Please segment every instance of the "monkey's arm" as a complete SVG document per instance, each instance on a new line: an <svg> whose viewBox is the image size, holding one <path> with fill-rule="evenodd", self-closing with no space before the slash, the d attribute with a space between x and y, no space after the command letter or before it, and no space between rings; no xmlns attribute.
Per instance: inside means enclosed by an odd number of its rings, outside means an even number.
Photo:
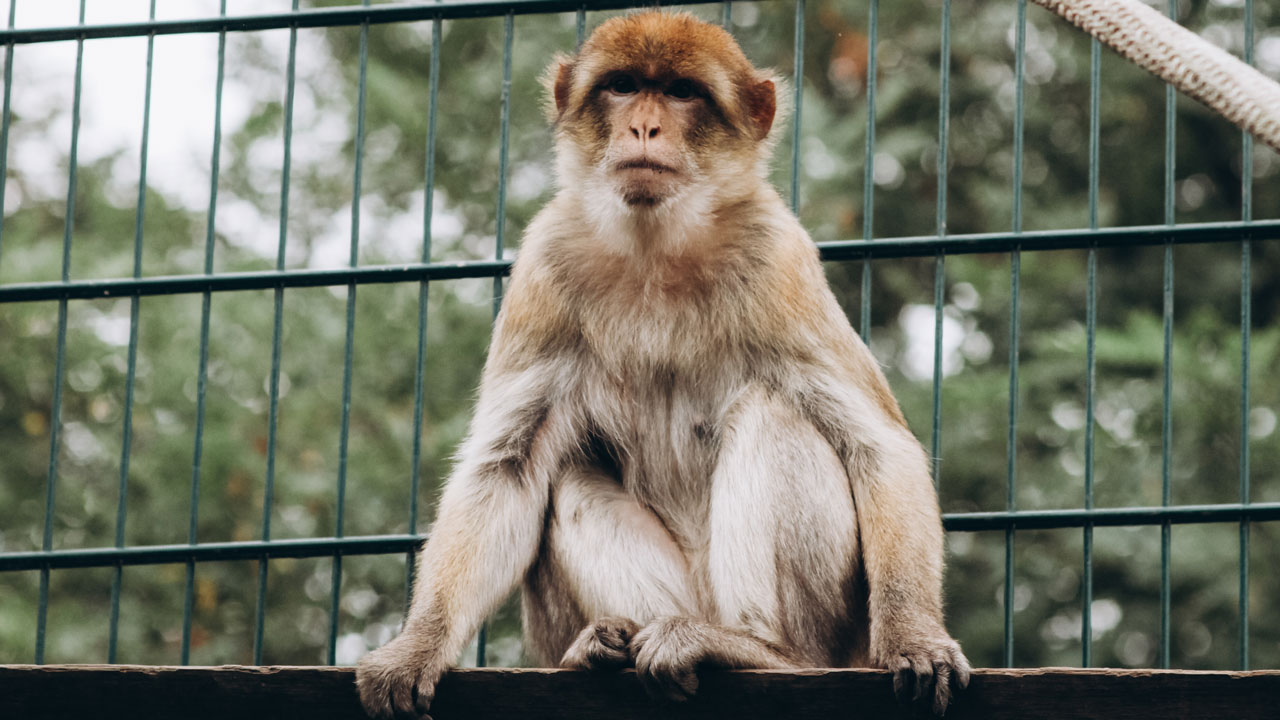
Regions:
<svg viewBox="0 0 1280 720"><path fill-rule="evenodd" d="M900 698L930 704L935 714L943 713L954 689L968 684L970 668L957 643L947 634L942 617L943 530L926 454L892 404L882 373L865 369L857 378L838 371L810 385L805 403L846 464L859 528L862 566L867 580L871 662L894 672L894 687ZM855 348L860 358L874 363L865 347Z"/></svg>
<svg viewBox="0 0 1280 720"><path fill-rule="evenodd" d="M400 636L362 659L356 673L363 706L376 718L425 716L439 676L452 664L485 617L506 597L534 560L548 497L547 470L539 462L553 452L554 419L547 399L553 379L548 369L535 364L520 372L487 369L470 434L459 451L457 464L446 485L428 541L420 553L412 601Z"/></svg>
<svg viewBox="0 0 1280 720"><path fill-rule="evenodd" d="M443 492L434 524L419 557L413 594L401 634L385 646L363 657L357 669L357 682L366 712L378 718L425 717L439 676L451 665L482 622L504 599L533 563L539 545L548 501L550 477L566 451L578 442L563 414L557 411L556 397L569 372L562 339L573 335L566 313L538 257L545 233L536 218L527 233L520 260L516 262L494 333L471 426Z"/></svg>

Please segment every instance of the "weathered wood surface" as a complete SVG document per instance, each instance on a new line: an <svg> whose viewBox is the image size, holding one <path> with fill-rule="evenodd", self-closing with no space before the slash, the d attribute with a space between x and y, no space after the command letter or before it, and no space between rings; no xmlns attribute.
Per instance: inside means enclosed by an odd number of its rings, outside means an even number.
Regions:
<svg viewBox="0 0 1280 720"><path fill-rule="evenodd" d="M473 669L453 671L442 681L432 713L436 720L504 718L535 720L766 718L773 719L893 718L914 716L893 701L889 673L869 670L739 671L704 672L697 698L682 704L658 703L647 698L633 672L594 675L575 671L528 669ZM0 666L0 719L80 718L144 720L148 718L214 719L303 718L313 720L362 718L350 668L314 667L239 667L79 666ZM971 686L958 699L946 718L982 720L1016 719L1159 718L1163 720L1280 718L1280 671L1212 672L1048 668L976 670Z"/></svg>

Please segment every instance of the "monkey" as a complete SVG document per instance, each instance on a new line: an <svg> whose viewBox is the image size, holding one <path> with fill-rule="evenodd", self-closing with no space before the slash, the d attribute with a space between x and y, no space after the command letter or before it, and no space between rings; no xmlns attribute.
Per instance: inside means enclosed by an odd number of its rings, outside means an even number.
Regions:
<svg viewBox="0 0 1280 720"><path fill-rule="evenodd" d="M540 664L598 670L632 667L652 696L680 701L697 692L699 669L867 666L889 669L898 698L940 716L971 675L968 661L942 624L943 532L927 454L911 432L880 367L848 322L824 276L815 245L766 177L783 80L751 63L727 31L687 15L650 11L610 18L571 56L558 56L545 76L555 140L556 193L527 228L494 329L474 412L421 554L409 609L400 634L357 664L357 686L366 711L376 718L427 717L436 684L490 613L521 583L525 651Z"/></svg>

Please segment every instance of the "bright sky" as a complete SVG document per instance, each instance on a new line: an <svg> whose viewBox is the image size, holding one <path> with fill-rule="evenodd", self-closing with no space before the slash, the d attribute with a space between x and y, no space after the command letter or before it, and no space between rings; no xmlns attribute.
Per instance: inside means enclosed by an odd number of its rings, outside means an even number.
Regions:
<svg viewBox="0 0 1280 720"><path fill-rule="evenodd" d="M156 37L149 139L148 185L196 211L207 209L214 119L218 37L215 33ZM81 165L122 150L115 172L115 203L126 208L135 202L144 100L147 38L139 37L87 41L84 52L79 158ZM69 151L71 132L70 108L74 94L75 42L21 45L15 49L12 106L17 121L11 141L10 164L43 199L65 197L67 178L56 159ZM294 145L294 168L333 161L352 132L345 117L315 112L311 86L300 80L308 75L336 77L319 29L299 32ZM257 102L266 99L283 100L289 36L287 29L253 34L278 61L279 72L261 72L235 60L247 37L233 32L227 35L227 75L224 81L222 120L224 138L247 118ZM217 224L220 234L267 257L274 257L277 239L275 217L266 218L248 203L225 191L219 193ZM421 205L381 223L374 213L362 216L362 236L380 236L380 248L394 259L415 260L421 238ZM80 0L18 0L16 27L64 26L77 23ZM315 268L346 265L350 232L350 209L345 207L324 223L328 231L307 263ZM89 24L147 20L149 0L88 0L85 19ZM217 16L219 0L161 0L156 7L157 20ZM262 168L264 186L277 193L282 141L277 137L264 139L256 149L253 166ZM227 14L253 14L289 10L291 0L227 0ZM456 217L439 207L433 225L439 239L455 238L462 229ZM59 110L48 134L21 133L21 117L40 117ZM13 183L5 210L12 213L22 202ZM365 197L361 204L376 203L377 197Z"/></svg>
<svg viewBox="0 0 1280 720"><path fill-rule="evenodd" d="M207 207L218 36L211 34L161 36L156 39L150 138L149 184L194 210ZM83 163L123 149L125 154L116 170L120 205L130 204L136 189L145 74L146 38L126 38L85 43L80 151ZM13 108L17 117L37 117L71 105L76 52L74 41L17 46L15 53ZM49 137L15 136L9 164L47 198L65 195L66 174L52 161L51 151L65 153L70 144L70 115L60 112ZM237 64L238 76L227 78L223 98L223 132L237 128L260 98L283 98L288 31L278 30L254 34L279 61L280 72L260 77L243 77L245 64ZM316 118L306 83L298 83L295 165L326 161L351 134L344 117ZM230 194L219 196L218 228L235 241L273 257L276 238L262 230L263 217ZM80 0L17 0L16 27L66 26L77 23ZM86 0L87 24L146 20L150 0ZM161 20L216 16L220 0L157 0L156 15ZM299 74L327 72L328 54L315 31L303 31L299 44ZM326 238L312 264L327 266L344 264L349 214L333 218L334 238ZM1258 65L1266 72L1280 77L1280 32L1260 26L1256 50ZM292 0L226 0L228 15L288 11ZM439 208L439 238L455 235L461 228L445 208ZM405 238L404 259L413 259L413 231L407 227L379 229ZM1204 37L1220 44L1230 43L1232 27L1207 27ZM278 168L279 139L273 139L275 146L263 143L264 167ZM229 33L227 52L231 68L244 35ZM1244 0L1212 0L1217 6L1240 7ZM22 198L10 197L5 204L11 212ZM10 2L0 2L6 17Z"/></svg>

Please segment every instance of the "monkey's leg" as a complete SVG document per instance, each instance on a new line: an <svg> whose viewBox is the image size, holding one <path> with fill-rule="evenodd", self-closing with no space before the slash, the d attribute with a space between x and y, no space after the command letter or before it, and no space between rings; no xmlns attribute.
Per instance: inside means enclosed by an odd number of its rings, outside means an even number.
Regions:
<svg viewBox="0 0 1280 720"><path fill-rule="evenodd" d="M629 642L641 624L659 616L689 614L695 607L687 561L668 531L651 511L641 505L612 476L596 468L570 468L553 484L547 529L539 559L525 580L524 611L526 646L531 656L542 664L575 667L617 667L631 664Z"/></svg>
<svg viewBox="0 0 1280 720"><path fill-rule="evenodd" d="M831 446L806 419L788 405L756 389L741 397L727 419L717 466L712 478L707 563L716 624L702 623L685 618L668 618L648 626L635 639L637 669L652 688L675 699L690 694L696 687L696 667L769 668L846 664L865 647L865 638L856 632L866 619L857 601L861 591L857 578L858 534L855 512L845 469Z"/></svg>

